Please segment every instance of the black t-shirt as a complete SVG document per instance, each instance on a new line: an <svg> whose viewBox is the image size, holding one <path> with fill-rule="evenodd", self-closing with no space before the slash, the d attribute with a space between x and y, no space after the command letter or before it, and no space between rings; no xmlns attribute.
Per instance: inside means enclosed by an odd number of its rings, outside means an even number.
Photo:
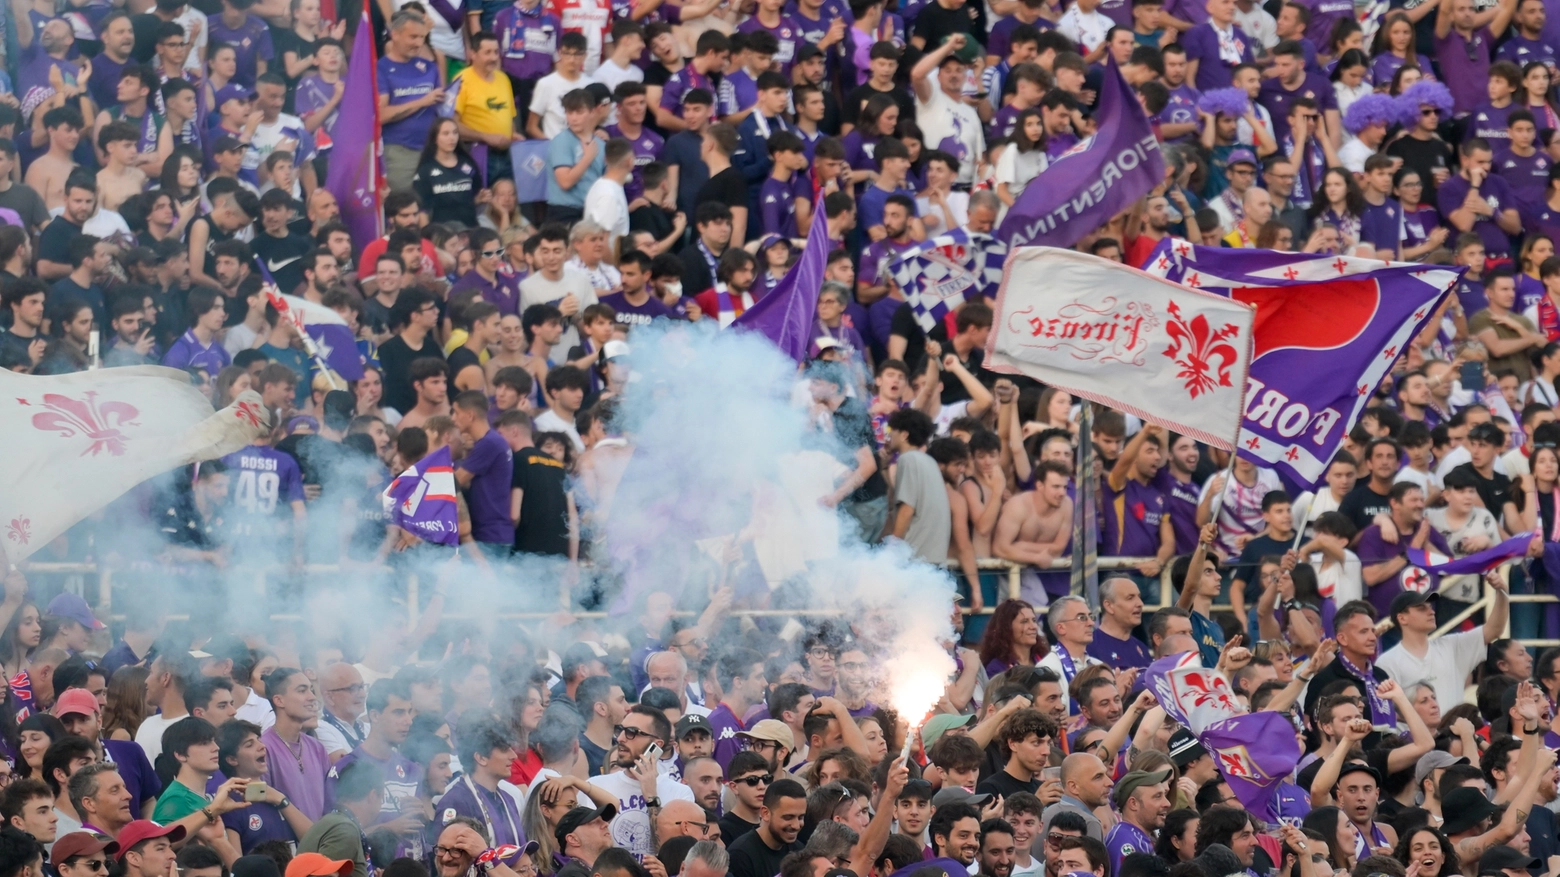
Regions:
<svg viewBox="0 0 1560 877"><path fill-rule="evenodd" d="M739 170L733 166L715 174L698 190L695 203L701 205L708 202L722 203L731 208L748 207L748 189L746 181Z"/></svg>
<svg viewBox="0 0 1560 877"><path fill-rule="evenodd" d="M759 832L755 830L739 838L728 847L730 858L729 870L731 877L772 877L779 873L780 863L787 854L803 849L800 840L782 846L779 850L772 849L765 843Z"/></svg>
<svg viewBox="0 0 1560 877"><path fill-rule="evenodd" d="M214 248L217 244L234 238L234 233L224 232L218 227L205 215L192 220L186 232L185 240L189 240L189 230L193 229L196 224L202 224L207 228L208 236L203 262L202 271L209 277L215 278L215 259Z"/></svg>
<svg viewBox="0 0 1560 877"><path fill-rule="evenodd" d="M479 355L463 345L452 351L448 356L450 384L453 391L455 378L466 368L476 366L480 372L481 364Z"/></svg>
<svg viewBox="0 0 1560 877"><path fill-rule="evenodd" d="M1477 483L1477 491L1485 507L1498 521L1502 520L1503 512L1506 502L1515 503L1518 511L1522 510L1522 494L1512 492L1510 478L1497 472L1492 473L1494 477L1486 479L1474 467L1470 461L1455 467L1453 471L1461 471L1472 477Z"/></svg>
<svg viewBox="0 0 1560 877"><path fill-rule="evenodd" d="M1021 780L1009 773L1005 769L995 773L977 785L976 794L993 794L1001 796L1005 799L1017 792L1036 793L1040 785L1039 778L1033 778L1028 781Z"/></svg>
<svg viewBox="0 0 1560 877"><path fill-rule="evenodd" d="M856 125L860 110L867 100L876 95L884 95L893 99L899 107L901 120L915 118L915 105L910 93L904 89L894 89L887 91L880 91L872 87L869 82L864 82L848 93L840 109L841 123Z"/></svg>
<svg viewBox="0 0 1560 877"><path fill-rule="evenodd" d="M35 190L25 185L14 184L0 193L0 206L18 212L29 232L49 221L49 213L45 202Z"/></svg>
<svg viewBox="0 0 1560 877"><path fill-rule="evenodd" d="M69 221L63 214L54 218L44 229L39 238L37 259L69 265L69 244L74 238L82 233L82 226Z"/></svg>
<svg viewBox="0 0 1560 877"><path fill-rule="evenodd" d="M104 290L95 284L83 287L68 275L54 282L49 298L54 301L76 301L84 303L91 307L99 326L108 325Z"/></svg>
<svg viewBox="0 0 1560 877"><path fill-rule="evenodd" d="M11 363L23 363L31 365L29 351L31 343L42 336L24 337L16 334L10 329L6 329L0 336L0 367L9 368Z"/></svg>
<svg viewBox="0 0 1560 877"><path fill-rule="evenodd" d="M655 205L647 205L631 211L629 215L630 231L649 231L657 241L663 240L673 232L672 214L668 213L665 209Z"/></svg>
<svg viewBox="0 0 1560 877"><path fill-rule="evenodd" d="M560 461L534 447L527 447L514 453L512 487L522 491L520 517L515 530L514 548L516 552L567 557L569 533L566 496L566 470Z"/></svg>
<svg viewBox="0 0 1560 877"><path fill-rule="evenodd" d="M291 295L304 281L302 258L316 247L309 237L290 233L282 237L276 237L263 231L256 234L250 245L253 252L264 261L266 267L273 277L280 292Z"/></svg>
<svg viewBox="0 0 1560 877"><path fill-rule="evenodd" d="M1402 158L1404 166L1419 173L1424 184L1426 196L1434 192L1435 185L1433 170L1437 168L1453 169L1451 147L1444 141L1439 139L1419 140L1409 136L1404 136L1390 143L1385 150L1388 155Z"/></svg>
<svg viewBox="0 0 1560 877"><path fill-rule="evenodd" d="M909 303L905 302L896 309L892 317L891 334L901 336L907 339L907 345L902 359L914 374L924 367L923 361L925 350L926 334L918 322L915 312Z"/></svg>
<svg viewBox="0 0 1560 877"><path fill-rule="evenodd" d="M1238 558L1233 575L1244 583L1244 594L1248 605L1254 605L1261 594L1262 586L1259 575L1261 558L1269 556L1283 556L1292 546L1292 542L1278 540L1266 535L1258 535L1248 542Z"/></svg>
<svg viewBox="0 0 1560 877"><path fill-rule="evenodd" d="M473 162L457 157L454 167L446 167L432 159L419 165L412 180L414 189L429 212L431 221L437 223L457 221L469 228L477 227L475 196L483 187L482 173Z"/></svg>
<svg viewBox="0 0 1560 877"><path fill-rule="evenodd" d="M1350 520L1357 530L1363 530L1370 525L1375 516L1379 514L1390 514L1388 494L1378 493L1371 488L1369 478L1358 483L1344 498L1340 503L1338 511Z"/></svg>
<svg viewBox="0 0 1560 877"><path fill-rule="evenodd" d="M653 60L644 70L644 85L651 85L664 86L674 73L658 60Z"/></svg>
<svg viewBox="0 0 1560 877"><path fill-rule="evenodd" d="M760 823L746 821L732 812L728 812L719 818L718 822L723 843L728 848L739 838L757 829Z"/></svg>
<svg viewBox="0 0 1560 877"><path fill-rule="evenodd" d="M403 413L409 412L417 404L417 397L409 376L410 365L414 360L425 357L444 359L441 349L431 334L425 336L420 348L412 349L401 335L397 334L379 347L379 355L384 385L383 404Z"/></svg>
<svg viewBox="0 0 1560 877"><path fill-rule="evenodd" d="M1367 764L1376 770L1383 776L1387 776L1388 760L1391 751L1387 749L1367 749L1365 753L1365 760ZM1297 777L1297 784L1302 789L1309 792L1312 784L1323 763L1323 759L1318 759L1300 771Z"/></svg>
<svg viewBox="0 0 1560 877"><path fill-rule="evenodd" d="M912 35L922 37L925 41L925 51L930 52L939 47L946 36L955 33L972 34L972 9L962 4L958 8L948 9L936 3L927 3L916 16Z"/></svg>
<svg viewBox="0 0 1560 877"><path fill-rule="evenodd" d="M856 468L855 452L863 446L875 454L878 448L872 428L870 415L864 403L859 399L849 398L833 414L833 422L840 452L840 462L852 469ZM880 472L875 471L849 498L854 502L871 500L887 495L887 485Z"/></svg>
<svg viewBox="0 0 1560 877"><path fill-rule="evenodd" d="M679 255L683 265L682 280L684 296L692 296L713 288L716 279L696 240L683 248ZM718 254L716 260L718 264Z"/></svg>
<svg viewBox="0 0 1560 877"><path fill-rule="evenodd" d="M941 404L950 405L973 398L961 380L951 375L944 375L942 379ZM988 377L994 380L996 375L983 369L984 350L974 347L963 364L977 380L984 384L988 382ZM946 353L953 352L951 345L940 339L939 341Z"/></svg>

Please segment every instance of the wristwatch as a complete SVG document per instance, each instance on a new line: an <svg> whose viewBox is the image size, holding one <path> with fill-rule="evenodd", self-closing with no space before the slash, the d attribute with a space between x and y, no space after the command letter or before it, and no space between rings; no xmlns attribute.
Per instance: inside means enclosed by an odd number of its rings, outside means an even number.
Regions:
<svg viewBox="0 0 1560 877"><path fill-rule="evenodd" d="M646 808L660 808L662 805L661 799L657 796L645 798Z"/></svg>

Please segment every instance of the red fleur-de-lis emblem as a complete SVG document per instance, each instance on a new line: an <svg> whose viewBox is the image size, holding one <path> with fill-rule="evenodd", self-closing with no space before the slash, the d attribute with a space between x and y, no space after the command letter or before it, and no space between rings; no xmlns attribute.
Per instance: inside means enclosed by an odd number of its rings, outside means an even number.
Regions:
<svg viewBox="0 0 1560 877"><path fill-rule="evenodd" d="M1184 241L1179 241L1175 248L1177 254L1183 257L1187 256L1191 251L1189 245Z"/></svg>
<svg viewBox="0 0 1560 877"><path fill-rule="evenodd" d="M1331 265L1336 268L1339 274L1343 274L1348 264L1340 257Z"/></svg>
<svg viewBox="0 0 1560 877"><path fill-rule="evenodd" d="M1298 272L1292 265L1285 270L1284 275L1286 279L1293 280L1298 276Z"/></svg>
<svg viewBox="0 0 1560 877"><path fill-rule="evenodd" d="M11 541L23 545L27 545L31 537L31 520L25 517L19 517L11 520L7 527L7 538Z"/></svg>
<svg viewBox="0 0 1560 877"><path fill-rule="evenodd" d="M1392 346L1383 351L1383 358L1389 360L1396 356L1396 347Z"/></svg>
<svg viewBox="0 0 1560 877"><path fill-rule="evenodd" d="M32 422L35 429L57 432L61 438L83 436L91 440L90 444L79 456L96 455L106 451L115 457L125 453L129 439L122 431L120 427L137 426L138 409L129 403L114 401L99 404L96 391L87 391L83 400L56 394L44 394L43 405L50 411L33 415Z"/></svg>
<svg viewBox="0 0 1560 877"><path fill-rule="evenodd" d="M1181 367L1177 377L1183 380L1185 387L1193 399L1220 386L1231 387L1231 369L1238 358L1237 348L1227 341L1238 336L1239 328L1233 324L1228 324L1216 331L1212 330L1205 316L1200 314L1188 322L1182 318L1178 305L1172 302L1167 309L1171 318L1165 327L1172 344L1164 353Z"/></svg>
<svg viewBox="0 0 1560 877"><path fill-rule="evenodd" d="M251 427L258 428L261 422L259 411L259 407L250 402L238 402L235 407L235 415L238 419L247 421Z"/></svg>
<svg viewBox="0 0 1560 877"><path fill-rule="evenodd" d="M1200 286L1200 274L1193 272L1193 274L1185 281L1186 285L1196 288Z"/></svg>
<svg viewBox="0 0 1560 877"><path fill-rule="evenodd" d="M1285 458L1290 461L1296 460L1299 456L1299 452L1297 448L1291 447L1285 455Z"/></svg>
<svg viewBox="0 0 1560 877"><path fill-rule="evenodd" d="M1426 310L1422 308L1414 314L1414 320L1423 319L1426 313Z"/></svg>
<svg viewBox="0 0 1560 877"><path fill-rule="evenodd" d="M1160 270L1167 270L1169 266L1169 260L1165 256L1161 256L1156 264Z"/></svg>
<svg viewBox="0 0 1560 877"><path fill-rule="evenodd" d="M1226 777L1231 776L1249 779L1254 776L1250 766L1237 750L1220 750L1218 752L1221 771Z"/></svg>
<svg viewBox="0 0 1560 877"><path fill-rule="evenodd" d="M1245 443L1247 448L1254 451L1260 447L1260 439L1254 436Z"/></svg>

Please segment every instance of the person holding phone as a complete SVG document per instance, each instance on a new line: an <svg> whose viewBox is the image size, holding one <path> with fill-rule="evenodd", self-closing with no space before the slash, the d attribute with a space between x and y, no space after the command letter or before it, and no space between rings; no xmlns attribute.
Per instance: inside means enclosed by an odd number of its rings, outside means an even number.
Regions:
<svg viewBox="0 0 1560 877"><path fill-rule="evenodd" d="M105 367L117 367L156 364L160 361L160 353L150 327L143 324L144 304L137 296L122 295L114 301L111 316L111 326L114 333L108 340L102 361Z"/></svg>

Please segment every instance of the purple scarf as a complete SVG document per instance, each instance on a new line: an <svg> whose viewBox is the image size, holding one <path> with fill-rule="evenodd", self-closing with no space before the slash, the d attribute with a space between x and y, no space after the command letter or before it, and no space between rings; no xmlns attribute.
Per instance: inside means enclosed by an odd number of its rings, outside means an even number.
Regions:
<svg viewBox="0 0 1560 877"><path fill-rule="evenodd" d="M1337 657L1342 667L1351 675L1360 680L1365 689L1370 709L1370 717L1373 726L1396 726L1398 722L1394 707L1377 693L1377 682L1373 676L1374 664L1368 660L1363 669L1355 666L1340 649Z"/></svg>

